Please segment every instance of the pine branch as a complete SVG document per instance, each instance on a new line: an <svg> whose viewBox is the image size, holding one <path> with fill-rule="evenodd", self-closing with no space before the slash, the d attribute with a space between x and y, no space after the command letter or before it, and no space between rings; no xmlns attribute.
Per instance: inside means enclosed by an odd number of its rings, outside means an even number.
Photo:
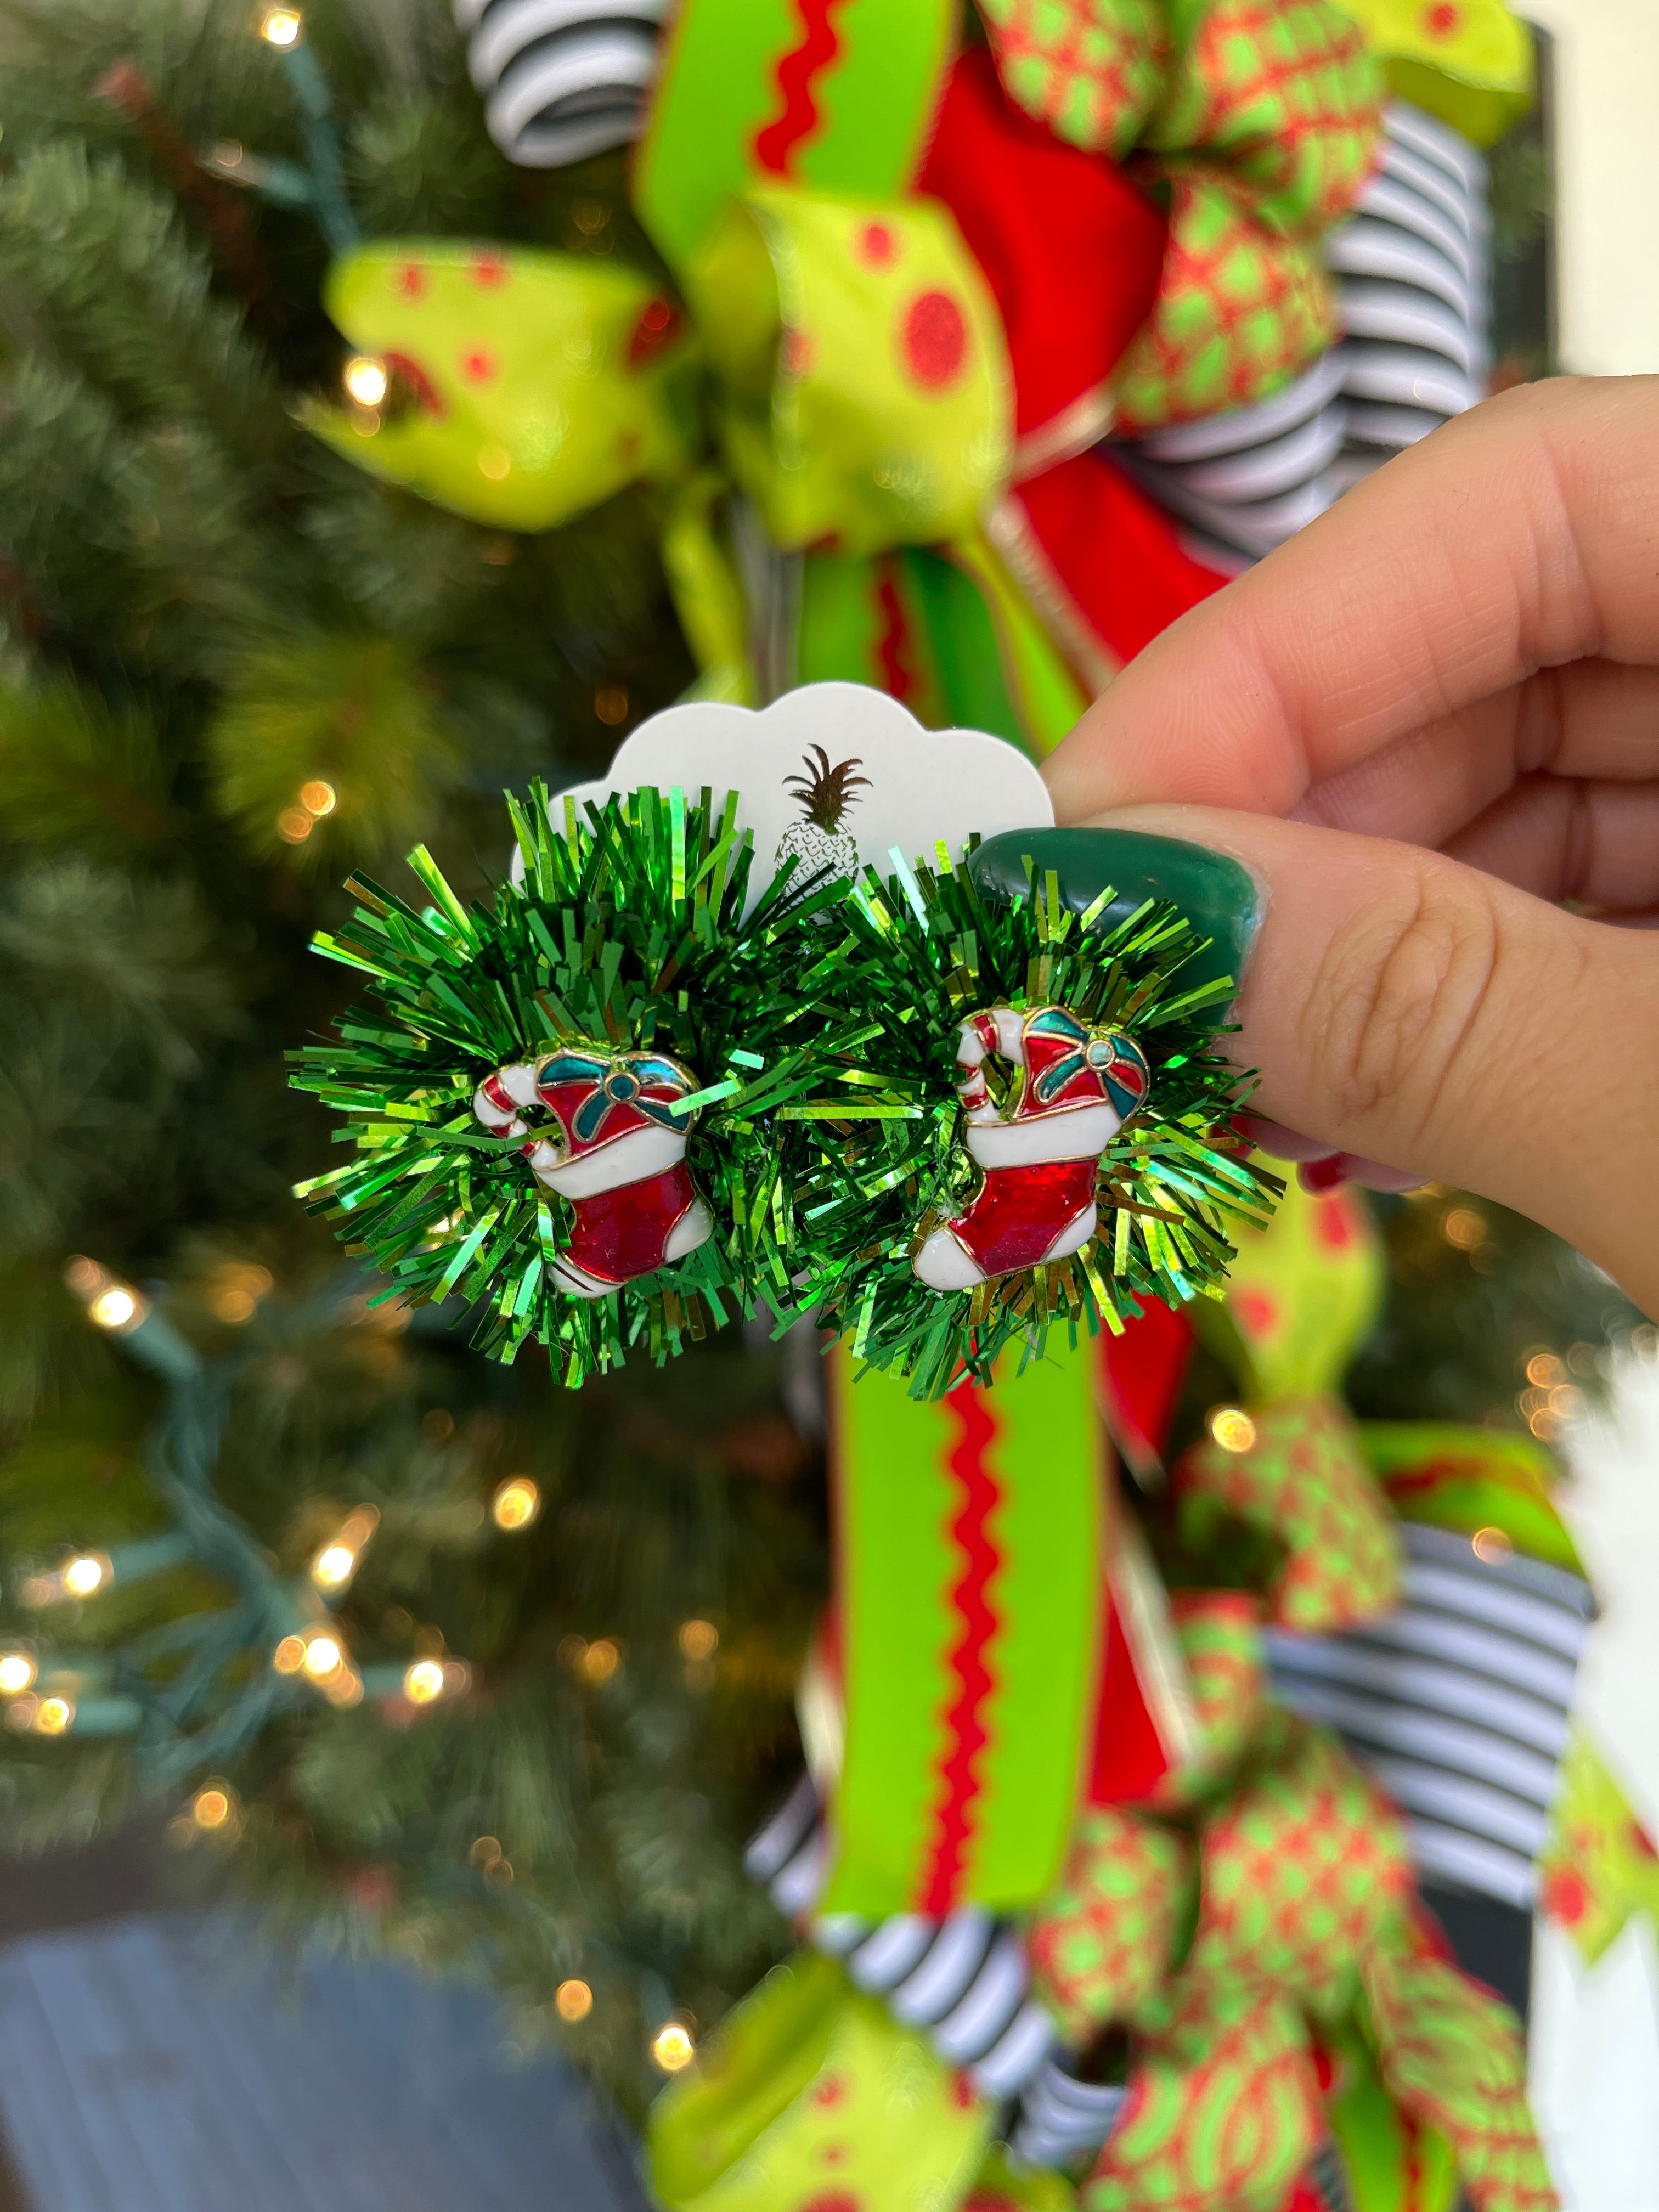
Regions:
<svg viewBox="0 0 1659 2212"><path fill-rule="evenodd" d="M208 748L219 802L257 850L281 851L285 841L301 865L334 873L359 860L408 844L418 833L459 769L459 749L439 716L431 686L404 646L371 634L319 634L256 648L234 670L208 732ZM306 795L320 786L309 817Z"/></svg>
<svg viewBox="0 0 1659 2212"><path fill-rule="evenodd" d="M244 469L265 468L289 431L269 366L242 330L240 313L212 295L206 253L185 236L171 199L132 179L112 158L90 159L83 145L59 141L32 153L0 182L0 269L66 363L124 407L164 423L191 419L211 432Z"/></svg>
<svg viewBox="0 0 1659 2212"><path fill-rule="evenodd" d="M99 695L66 680L35 687L0 686L0 834L19 843L47 848L70 847L91 857L147 866L176 844L187 820L173 797L173 777L151 718L138 708L114 709Z"/></svg>

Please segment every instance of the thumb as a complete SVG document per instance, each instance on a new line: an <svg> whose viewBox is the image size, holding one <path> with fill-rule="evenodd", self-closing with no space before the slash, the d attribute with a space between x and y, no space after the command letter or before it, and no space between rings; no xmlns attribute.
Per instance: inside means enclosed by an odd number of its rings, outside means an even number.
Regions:
<svg viewBox="0 0 1659 2212"><path fill-rule="evenodd" d="M1659 1307L1659 934L1577 917L1488 875L1424 848L1265 817L1158 805L1094 817L1095 826L1175 836L1231 854L1254 875L1262 896L1260 922L1245 967L1230 1053L1262 1078L1250 1109L1336 1148L1485 1195L1544 1223L1604 1268L1651 1315Z"/></svg>

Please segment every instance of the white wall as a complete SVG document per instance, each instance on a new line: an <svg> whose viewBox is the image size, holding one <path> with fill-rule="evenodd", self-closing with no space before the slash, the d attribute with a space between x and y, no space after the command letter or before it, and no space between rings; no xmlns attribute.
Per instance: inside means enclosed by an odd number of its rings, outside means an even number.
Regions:
<svg viewBox="0 0 1659 2212"><path fill-rule="evenodd" d="M1557 43L1559 348L1564 368L1600 374L1659 371L1659 0L1511 0L1518 11L1552 32Z"/></svg>
<svg viewBox="0 0 1659 2212"><path fill-rule="evenodd" d="M1531 2099L1566 2212L1659 2212L1659 1957L1651 1925L1633 1925L1595 1968L1585 1968L1567 1936L1540 1917L1535 1949L1531 2063ZM1607 1417L1584 1419L1566 1439L1572 1480L1560 1498L1605 1610L1591 1633L1579 1681L1578 1711L1651 1832L1659 1833L1659 1358L1650 1355L1622 1364Z"/></svg>

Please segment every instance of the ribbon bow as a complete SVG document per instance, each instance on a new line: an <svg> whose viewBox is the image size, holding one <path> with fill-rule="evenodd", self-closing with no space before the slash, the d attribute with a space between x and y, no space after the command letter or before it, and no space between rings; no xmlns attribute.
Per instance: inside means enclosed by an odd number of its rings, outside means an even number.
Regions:
<svg viewBox="0 0 1659 2212"><path fill-rule="evenodd" d="M1040 1108L1051 1104L1085 1070L1099 1076L1121 1119L1126 1121L1145 1103L1151 1073L1146 1057L1126 1032L1117 1029L1093 1030L1064 1008L1047 1008L1032 1018L1028 1026L1029 1036L1066 1040L1073 1048L1048 1062L1031 1080L1032 1098Z"/></svg>
<svg viewBox="0 0 1659 2212"><path fill-rule="evenodd" d="M538 1068L538 1089L544 1097L555 1090L580 1085L587 1093L568 1121L574 1141L586 1147L599 1142L617 1116L638 1115L684 1133L693 1117L676 1109L696 1086L690 1073L669 1058L635 1054L612 1056L566 1048L552 1056Z"/></svg>
<svg viewBox="0 0 1659 2212"><path fill-rule="evenodd" d="M1331 301L1316 240L1364 179L1378 122L1380 82L1353 25L1322 0L1276 0L1237 37L1242 0L1206 0L1199 33L1176 42L1174 0L1146 0L1128 37L1147 80L1135 130L1085 130L1030 83L996 5L988 9L1008 93L981 49L955 55L953 0L838 0L832 20L738 0L693 0L676 14L633 176L635 209L696 315L686 319L643 274L559 255L412 241L356 248L331 271L325 300L340 329L394 369L394 408L350 414L313 408L310 425L360 465L479 520L526 531L552 527L635 483L667 487L664 566L707 696L757 702L763 691L834 677L896 688L925 721L988 727L1042 751L1060 737L1121 661L1217 580L1183 556L1171 528L1090 449L1115 414L1141 428L1256 399L1295 374L1331 337ZM780 551L803 556L787 660L740 582L720 513L734 487ZM1185 155L1169 216L1111 160L1141 139L1163 167ZM1079 304L1079 270L1102 279Z"/></svg>

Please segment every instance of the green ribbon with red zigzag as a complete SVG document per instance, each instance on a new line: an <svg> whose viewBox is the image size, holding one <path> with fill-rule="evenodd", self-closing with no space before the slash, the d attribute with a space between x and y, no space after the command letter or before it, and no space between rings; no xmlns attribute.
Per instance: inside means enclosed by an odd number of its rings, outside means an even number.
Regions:
<svg viewBox="0 0 1659 2212"><path fill-rule="evenodd" d="M1058 1869L1076 1812L1086 1732L1094 1720L1101 1659L1106 1483L1089 1346L1038 1362L991 1391L963 1386L939 1402L923 1403L883 1374L850 1381L843 1361L833 1366L837 1583L845 1712L843 1763L832 1809L836 1858L822 1909L878 1916L907 1910L940 1915L966 1902L1011 1908L1041 1896Z"/></svg>
<svg viewBox="0 0 1659 2212"><path fill-rule="evenodd" d="M955 35L956 0L686 0L669 35L659 83L634 169L633 198L641 221L668 263L682 274L728 200L757 182L784 180L814 191L878 200L897 199L906 193L921 156Z"/></svg>

